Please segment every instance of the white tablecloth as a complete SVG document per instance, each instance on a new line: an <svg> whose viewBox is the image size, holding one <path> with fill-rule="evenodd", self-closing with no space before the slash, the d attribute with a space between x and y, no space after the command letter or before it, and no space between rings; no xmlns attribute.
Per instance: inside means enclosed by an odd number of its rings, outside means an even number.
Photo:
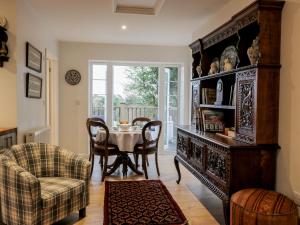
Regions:
<svg viewBox="0 0 300 225"><path fill-rule="evenodd" d="M109 130L110 134L108 142L111 144L119 145L118 146L120 151L131 152L133 152L135 144L139 144L143 143L142 135L142 131L141 130L135 131L121 131ZM100 130L97 133L96 140L102 140L104 135L104 131ZM151 139L151 133L147 131L146 133L146 137L147 139Z"/></svg>

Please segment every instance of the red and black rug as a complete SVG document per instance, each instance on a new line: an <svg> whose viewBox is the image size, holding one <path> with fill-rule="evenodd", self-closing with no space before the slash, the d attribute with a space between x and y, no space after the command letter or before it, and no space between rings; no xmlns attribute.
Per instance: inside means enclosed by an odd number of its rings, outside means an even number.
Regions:
<svg viewBox="0 0 300 225"><path fill-rule="evenodd" d="M186 225L188 224L187 220L179 207L163 183L159 180L143 180L141 181L105 181L105 188L104 211L104 225Z"/></svg>

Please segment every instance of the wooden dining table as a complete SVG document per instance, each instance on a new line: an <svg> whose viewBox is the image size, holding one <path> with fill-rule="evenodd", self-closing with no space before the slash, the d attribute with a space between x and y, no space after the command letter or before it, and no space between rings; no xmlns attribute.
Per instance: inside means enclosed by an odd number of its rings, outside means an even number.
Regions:
<svg viewBox="0 0 300 225"><path fill-rule="evenodd" d="M127 177L128 167L134 172L139 175L143 175L143 172L139 171L136 167L136 166L132 161L128 154L134 152L134 146L137 144L141 144L143 143L142 134L142 130L140 129L133 130L131 127L130 129L126 131L122 131L118 129L110 129L109 132L109 136L108 143L112 144L117 145L119 149L119 153L116 159L112 165L112 168L107 172L107 176L112 174L118 169L120 165L123 165L123 176ZM101 140L104 134L105 135L104 131L99 130L96 135L96 139ZM151 134L150 132L146 132L146 139L151 138Z"/></svg>

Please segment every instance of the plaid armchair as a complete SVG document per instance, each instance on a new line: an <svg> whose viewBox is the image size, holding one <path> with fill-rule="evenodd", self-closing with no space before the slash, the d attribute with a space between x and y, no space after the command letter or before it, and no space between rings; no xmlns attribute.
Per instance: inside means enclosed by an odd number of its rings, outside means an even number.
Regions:
<svg viewBox="0 0 300 225"><path fill-rule="evenodd" d="M85 208L89 202L89 194L88 187L91 164L74 153L53 145L38 143L27 143L25 144L15 145L0 155L0 199L1 203L0 212L0 220L7 225L48 225L62 219L71 213L79 210L79 217L85 217Z"/></svg>

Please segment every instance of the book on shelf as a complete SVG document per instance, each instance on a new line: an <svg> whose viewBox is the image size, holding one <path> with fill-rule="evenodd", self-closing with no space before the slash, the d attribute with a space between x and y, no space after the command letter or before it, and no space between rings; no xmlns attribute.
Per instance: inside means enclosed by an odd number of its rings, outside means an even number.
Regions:
<svg viewBox="0 0 300 225"><path fill-rule="evenodd" d="M224 130L224 113L220 111L210 110L202 110L202 115L203 129L204 131L215 132L223 132Z"/></svg>
<svg viewBox="0 0 300 225"><path fill-rule="evenodd" d="M228 105L232 105L233 106L235 105L236 97L236 93L234 92L236 92L235 88L236 90L235 84L234 84L230 86L230 90L229 97Z"/></svg>
<svg viewBox="0 0 300 225"><path fill-rule="evenodd" d="M202 114L202 110L200 107L198 110L198 115L199 121L198 119L199 125L199 129L200 131L204 131L203 122Z"/></svg>
<svg viewBox="0 0 300 225"><path fill-rule="evenodd" d="M232 95L232 101L231 105L235 106L236 104L236 85L233 85L233 95L232 93L233 97Z"/></svg>
<svg viewBox="0 0 300 225"><path fill-rule="evenodd" d="M231 105L232 103L232 95L233 89L233 85L231 85L230 88L229 100L228 105Z"/></svg>
<svg viewBox="0 0 300 225"><path fill-rule="evenodd" d="M202 88L202 97L201 101L202 99L202 104L214 104L214 103L216 100L216 89L212 88Z"/></svg>

